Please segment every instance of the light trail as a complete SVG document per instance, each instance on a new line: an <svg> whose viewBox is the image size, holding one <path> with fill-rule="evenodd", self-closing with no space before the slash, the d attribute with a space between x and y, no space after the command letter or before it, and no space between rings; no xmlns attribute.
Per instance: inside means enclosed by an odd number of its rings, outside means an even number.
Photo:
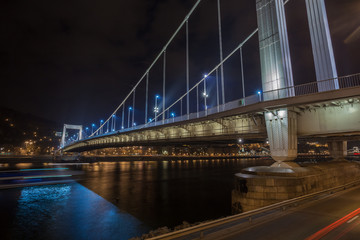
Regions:
<svg viewBox="0 0 360 240"><path fill-rule="evenodd" d="M359 208L352 212L340 219L331 224L315 233L304 240L316 240L320 239L330 232L336 228L340 226L344 223L352 219L359 214L360 214L360 208Z"/></svg>

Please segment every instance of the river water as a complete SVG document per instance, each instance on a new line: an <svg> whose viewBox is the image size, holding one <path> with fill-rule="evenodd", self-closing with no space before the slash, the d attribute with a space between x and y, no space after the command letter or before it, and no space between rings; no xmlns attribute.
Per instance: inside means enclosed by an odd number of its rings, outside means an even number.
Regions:
<svg viewBox="0 0 360 240"><path fill-rule="evenodd" d="M185 221L192 223L226 216L231 214L231 192L233 188L234 174L246 167L272 164L272 160L258 159L232 159L216 160L139 161L103 162L80 165L66 166L73 170L78 170L83 173L73 183L39 186L0 190L0 225L1 239L128 239L162 226L174 227ZM31 168L46 168L55 166L46 164L14 164L14 165L0 165L0 171L6 171L10 169Z"/></svg>

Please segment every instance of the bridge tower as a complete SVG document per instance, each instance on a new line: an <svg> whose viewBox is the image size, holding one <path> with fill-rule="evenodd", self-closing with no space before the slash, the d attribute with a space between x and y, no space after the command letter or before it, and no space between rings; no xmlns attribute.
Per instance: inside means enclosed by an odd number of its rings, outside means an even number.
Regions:
<svg viewBox="0 0 360 240"><path fill-rule="evenodd" d="M291 62L286 23L283 0L256 0L257 17L259 32L259 42L261 70L263 93L264 101L295 96ZM293 163L283 163L283 161L289 161L294 160L297 156L297 118L295 113L288 109L284 108L266 112L265 115L266 125L272 158L277 161L276 166L292 167Z"/></svg>
<svg viewBox="0 0 360 240"><path fill-rule="evenodd" d="M313 56L314 60L316 76L318 83L318 88L319 92L332 90L339 89L338 79L333 50L330 33L324 0L306 0L306 7L311 39ZM323 80L329 80L327 81L321 81Z"/></svg>
<svg viewBox="0 0 360 240"><path fill-rule="evenodd" d="M64 147L65 143L66 131L67 129L71 129L78 130L79 132L79 140L82 140L83 139L83 135L82 134L83 130L82 125L74 125L64 124L62 135L60 146L62 148Z"/></svg>

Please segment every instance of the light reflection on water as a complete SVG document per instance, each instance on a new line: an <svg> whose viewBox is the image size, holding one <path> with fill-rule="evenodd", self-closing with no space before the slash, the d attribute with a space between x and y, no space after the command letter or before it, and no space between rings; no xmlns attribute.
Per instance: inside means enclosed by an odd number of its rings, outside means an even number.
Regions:
<svg viewBox="0 0 360 240"><path fill-rule="evenodd" d="M173 227L185 221L192 223L226 216L231 214L231 192L234 186L234 174L240 172L244 167L259 165L271 165L273 160L249 159L205 159L203 160L180 160L156 161L103 162L82 166L84 173L83 178L79 182L120 208L142 221L152 228L156 228L164 226Z"/></svg>
<svg viewBox="0 0 360 240"><path fill-rule="evenodd" d="M217 218L231 214L231 192L233 188L234 174L249 166L273 164L271 160L251 159L206 159L202 160L137 161L111 162L103 162L77 166L73 165L65 167L75 170L82 170L84 173L77 183L46 186L30 187L19 189L0 190L0 212L4 213L0 218L0 232L4 234L4 239L124 239L140 235L152 229L164 226L174 227L183 221L194 222ZM30 168L47 167L47 164L40 165L32 164ZM18 165L14 168L24 168L26 165Z"/></svg>
<svg viewBox="0 0 360 240"><path fill-rule="evenodd" d="M5 191L13 191L16 189L4 190L0 191L0 196L3 200L7 197L7 201L17 201L16 215L10 229L1 229L1 232L6 234L4 239L127 239L148 231L150 229L141 222L129 214L122 212L115 206L96 194L79 184L74 183L72 184L65 184L29 187L15 190L20 191L20 195L17 200L10 197L13 195L7 195Z"/></svg>

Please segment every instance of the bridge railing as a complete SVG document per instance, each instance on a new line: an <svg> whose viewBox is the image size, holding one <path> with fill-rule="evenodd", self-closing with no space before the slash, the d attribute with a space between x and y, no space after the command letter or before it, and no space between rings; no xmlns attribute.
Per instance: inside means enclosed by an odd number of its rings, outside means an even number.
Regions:
<svg viewBox="0 0 360 240"><path fill-rule="evenodd" d="M313 94L320 92L329 91L360 86L360 73L354 74L331 79L308 83L299 85L292 87L285 88L269 91L263 93L263 100L269 100L286 96L290 97L289 94L291 91L297 96ZM244 106L255 104L261 101L261 96L257 95L252 95L245 98L238 99L218 106L211 107L206 110L183 115L175 117L169 117L163 120L162 119L144 124L116 131L100 134L102 135L93 136L87 139L97 138L101 136L106 136L115 134L124 133L136 130L169 124L188 120L192 120L205 117L209 115L215 114L221 112L231 110L239 107ZM72 143L72 142L65 144L68 145Z"/></svg>
<svg viewBox="0 0 360 240"><path fill-rule="evenodd" d="M294 96L292 95L298 96L312 94L320 92L330 91L347 88L353 87L360 86L360 73L356 73L358 74L354 74L335 78L303 84L284 88L268 91L263 93L264 100L269 100Z"/></svg>

